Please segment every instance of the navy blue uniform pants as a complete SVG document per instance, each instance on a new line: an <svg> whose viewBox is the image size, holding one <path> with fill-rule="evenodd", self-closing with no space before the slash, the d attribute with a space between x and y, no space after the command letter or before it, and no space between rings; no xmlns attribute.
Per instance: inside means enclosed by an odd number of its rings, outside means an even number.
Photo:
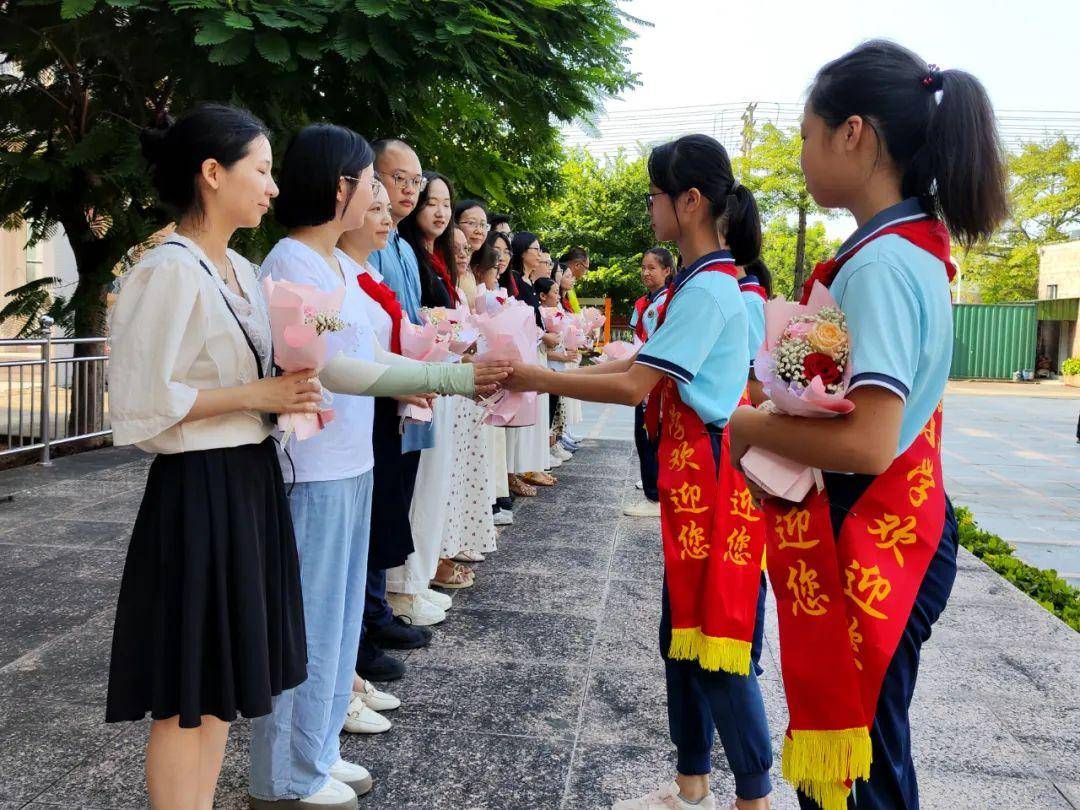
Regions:
<svg viewBox="0 0 1080 810"><path fill-rule="evenodd" d="M645 406L639 403L634 410L634 438L640 466L640 475L644 497L653 502L659 502L659 496L657 483L658 473L658 444L648 438L645 428Z"/></svg>

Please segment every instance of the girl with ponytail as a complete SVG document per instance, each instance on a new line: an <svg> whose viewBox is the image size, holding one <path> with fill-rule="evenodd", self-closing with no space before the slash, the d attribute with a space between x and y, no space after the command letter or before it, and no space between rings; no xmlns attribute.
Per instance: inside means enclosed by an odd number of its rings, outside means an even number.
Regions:
<svg viewBox="0 0 1080 810"><path fill-rule="evenodd" d="M990 235L1007 214L1005 172L993 111L983 87L972 75L958 70L940 70L894 42L870 41L821 68L811 88L802 123L802 164L809 191L819 205L849 210L859 226L833 259L818 266L803 295L817 281L827 286L845 315L851 341L851 414L833 419L805 419L740 408L730 422L734 462L752 445L824 471L825 488L798 505L765 500L768 566L778 604L782 667L790 718L783 759L785 777L798 788L802 808L919 808L908 717L921 649L949 596L956 571L957 525L943 487L940 452L943 395L952 356L950 235L965 246Z"/></svg>
<svg viewBox="0 0 1080 810"><path fill-rule="evenodd" d="M708 787L714 727L718 731L736 783L735 806L743 810L768 808L772 753L763 703L751 657L756 625L763 533L740 474L722 459L727 421L744 395L749 360L746 310L740 295L737 265L747 265L759 257L761 242L760 220L754 196L734 178L728 154L715 139L693 134L655 148L649 159L650 188L645 200L658 241L676 241L683 261L655 330L636 358L561 372L517 364L507 388L548 392L584 400L638 405L648 396L647 427L660 442L658 483L665 568L659 645L665 665L670 732L679 756L675 782L643 797L615 804L616 810L651 810L719 807Z"/></svg>

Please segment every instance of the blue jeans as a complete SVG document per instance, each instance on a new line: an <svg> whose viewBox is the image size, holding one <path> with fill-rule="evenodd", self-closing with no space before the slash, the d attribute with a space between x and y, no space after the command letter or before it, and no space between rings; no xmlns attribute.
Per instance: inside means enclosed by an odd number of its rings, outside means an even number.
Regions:
<svg viewBox="0 0 1080 810"><path fill-rule="evenodd" d="M310 796L328 784L330 768L339 760L339 737L350 701L364 609L373 476L371 471L360 476L336 481L296 483L289 498L299 556L307 640L308 680L274 699L273 712L252 722L250 795L264 800L295 799Z"/></svg>
<svg viewBox="0 0 1080 810"><path fill-rule="evenodd" d="M734 777L737 798L749 800L766 797L771 791L770 769L772 764L772 750L763 700L754 667L746 677L721 671L705 671L694 661L668 659L671 637L670 611L666 581L663 588L660 633L661 654L665 665L670 736L677 749L677 770L684 775L705 775L711 773L711 753L715 729L719 733L726 757Z"/></svg>

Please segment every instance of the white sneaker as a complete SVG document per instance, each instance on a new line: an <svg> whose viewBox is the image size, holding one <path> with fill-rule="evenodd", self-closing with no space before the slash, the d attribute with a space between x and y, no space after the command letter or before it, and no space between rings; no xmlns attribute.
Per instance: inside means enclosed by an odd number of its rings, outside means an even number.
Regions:
<svg viewBox="0 0 1080 810"><path fill-rule="evenodd" d="M660 504L653 501L643 500L639 502L623 509L623 514L627 516L636 517L659 517L661 513Z"/></svg>
<svg viewBox="0 0 1080 810"><path fill-rule="evenodd" d="M395 615L406 618L415 626L430 626L442 623L446 618L446 613L418 595L387 593L387 601Z"/></svg>
<svg viewBox="0 0 1080 810"><path fill-rule="evenodd" d="M549 462L548 469L554 469L560 467L563 463L561 459L552 452L549 456Z"/></svg>
<svg viewBox="0 0 1080 810"><path fill-rule="evenodd" d="M499 510L493 514L493 521L495 526L505 526L514 524L514 519L512 511L506 510Z"/></svg>
<svg viewBox="0 0 1080 810"><path fill-rule="evenodd" d="M363 694L354 692L350 701L343 729L346 733L359 734L377 734L389 731L392 725L390 721L365 704Z"/></svg>
<svg viewBox="0 0 1080 810"><path fill-rule="evenodd" d="M640 480L635 483L635 489L639 490L643 490L643 484Z"/></svg>
<svg viewBox="0 0 1080 810"><path fill-rule="evenodd" d="M353 692L353 699L360 698L365 706L377 712L393 711L401 707L401 701L395 695L377 689L370 681L364 681L364 690L359 693Z"/></svg>
<svg viewBox="0 0 1080 810"><path fill-rule="evenodd" d="M573 458L573 454L569 452L556 443L551 450L551 454L556 457L565 462Z"/></svg>
<svg viewBox="0 0 1080 810"><path fill-rule="evenodd" d="M679 787L673 782L661 787L657 790L638 798L617 802L612 806L612 810L717 810L715 799L712 793L708 794L698 804L688 804L679 797Z"/></svg>
<svg viewBox="0 0 1080 810"><path fill-rule="evenodd" d="M564 430L564 436L565 436L575 443L580 444L585 438L581 437L569 430Z"/></svg>
<svg viewBox="0 0 1080 810"><path fill-rule="evenodd" d="M422 599L442 611L449 611L453 604L452 598L448 595L434 589L428 588L419 594Z"/></svg>
<svg viewBox="0 0 1080 810"><path fill-rule="evenodd" d="M370 792L372 786L372 777L367 769L359 765L340 759L330 769L331 779L341 782L354 791L358 797Z"/></svg>

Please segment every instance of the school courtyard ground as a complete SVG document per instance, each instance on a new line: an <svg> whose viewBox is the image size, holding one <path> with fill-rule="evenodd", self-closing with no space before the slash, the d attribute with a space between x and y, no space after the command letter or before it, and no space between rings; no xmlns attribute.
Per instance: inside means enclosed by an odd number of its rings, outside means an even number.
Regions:
<svg viewBox="0 0 1080 810"><path fill-rule="evenodd" d="M500 550L479 566L478 584L460 595L430 648L407 654L407 678L389 687L404 701L389 734L343 738L343 754L369 767L377 784L362 809L592 810L644 791L671 774L675 761L667 737L662 674L656 647L661 561L657 522L623 517L620 506L637 496L629 408L589 406L586 428L591 437L575 459L557 471L561 484L517 505L515 525L502 532ZM135 450L107 449L59 460L52 468L32 467L0 473L0 537L0 810L28 807L145 808L141 769L147 723L107 726L102 721L112 616L127 541L149 462ZM1080 636L964 551L950 605L927 643L913 708L914 750L925 809L1080 808ZM1079 577L1080 569L1080 448L1074 439L1080 399L1064 389L953 385L946 401L945 464L950 493L958 504L971 507L981 524L1013 542L1026 560ZM216 804L222 807L245 807L247 723L238 722L232 733ZM763 690L777 751L786 721L779 671L774 610L769 610ZM713 789L729 798L732 780L718 751ZM775 764L775 808L797 807Z"/></svg>

